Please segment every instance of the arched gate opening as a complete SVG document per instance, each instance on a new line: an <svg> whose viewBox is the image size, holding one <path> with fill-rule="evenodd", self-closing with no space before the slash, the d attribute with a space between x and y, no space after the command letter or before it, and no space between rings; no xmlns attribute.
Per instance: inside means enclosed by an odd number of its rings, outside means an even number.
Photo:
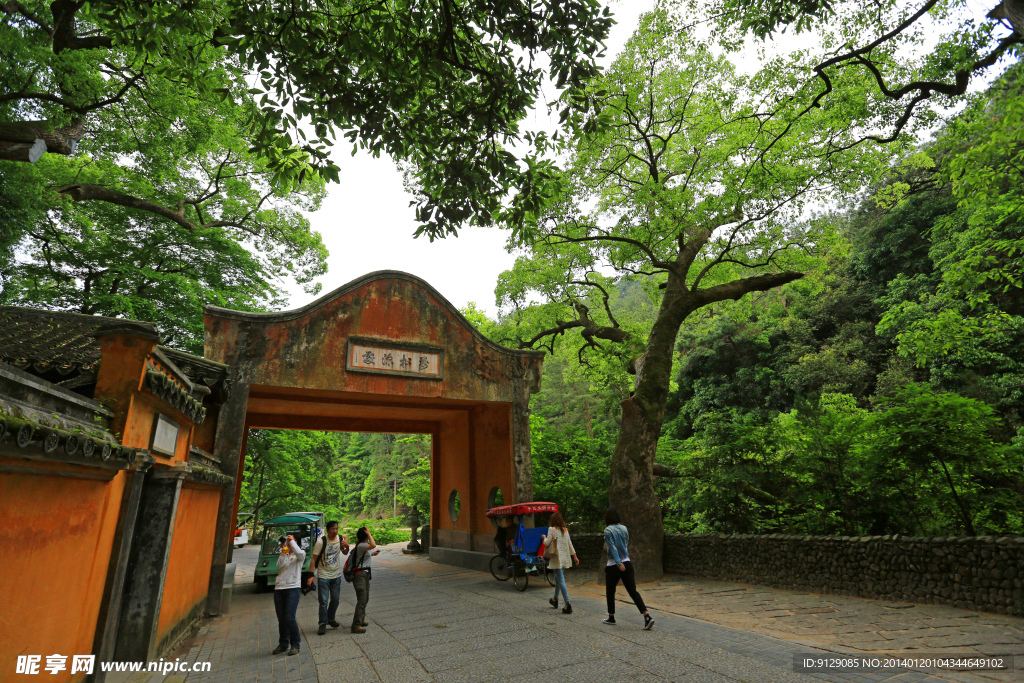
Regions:
<svg viewBox="0 0 1024 683"><path fill-rule="evenodd" d="M252 313L207 306L205 357L231 367L225 400L219 407L213 454L226 468L238 472L234 502L226 496L218 513L216 548L211 581L211 602L229 558L248 428L259 428L431 434L432 440L431 495L431 559L463 564L462 554L491 551L493 531L484 513L495 490L503 491L506 505L532 498L528 412L529 395L539 389L542 352L507 349L481 335L445 298L421 279L395 270L370 273L299 309L277 313ZM449 515L449 500L458 499L459 515Z"/></svg>

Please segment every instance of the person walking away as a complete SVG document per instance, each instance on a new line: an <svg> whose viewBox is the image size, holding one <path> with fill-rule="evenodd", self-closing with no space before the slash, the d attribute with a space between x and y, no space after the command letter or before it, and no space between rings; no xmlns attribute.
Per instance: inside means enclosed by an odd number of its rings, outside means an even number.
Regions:
<svg viewBox="0 0 1024 683"><path fill-rule="evenodd" d="M649 614L644 602L635 585L634 571L628 553L628 531L623 524L616 509L609 507L605 515L606 526L604 536L607 549L607 563L605 568L606 580L606 595L608 616L602 623L615 625L615 595L617 584L621 580L627 591L644 618L643 630L650 630L655 621Z"/></svg>
<svg viewBox="0 0 1024 683"><path fill-rule="evenodd" d="M296 619L296 613L300 595L300 576L306 553L295 541L295 532L290 532L281 539L281 553L277 561L278 575L275 583L274 600L279 629L279 644L272 654L279 654L286 651L289 656L299 654L301 639L300 632Z"/></svg>
<svg viewBox="0 0 1024 683"><path fill-rule="evenodd" d="M357 530L357 544L350 552L350 560L354 571L352 583L356 593L357 602L351 628L351 633L364 633L367 625L366 616L366 608L369 598L369 583L372 577L370 562L371 558L379 554L380 550L375 550L376 544L369 530L364 526Z"/></svg>
<svg viewBox="0 0 1024 683"><path fill-rule="evenodd" d="M560 513L556 512L551 515L548 533L542 537L542 542L551 549L545 553L550 555L548 568L554 572L556 584L554 597L548 600L552 606L557 609L559 592L561 592L565 605L561 611L565 614L572 614L572 609L565 582L564 573L564 568L569 568L574 564L579 565L579 561L571 541L567 526Z"/></svg>
<svg viewBox="0 0 1024 683"><path fill-rule="evenodd" d="M325 635L327 624L334 628L340 627L340 623L336 620L336 614L340 601L340 592L342 581L343 556L348 554L349 546L346 539L338 533L338 521L329 521L326 526L326 535L322 535L317 540L312 550L313 558L310 569L316 576L308 578L308 585L312 586L315 580L317 584L319 605L319 620L318 635Z"/></svg>

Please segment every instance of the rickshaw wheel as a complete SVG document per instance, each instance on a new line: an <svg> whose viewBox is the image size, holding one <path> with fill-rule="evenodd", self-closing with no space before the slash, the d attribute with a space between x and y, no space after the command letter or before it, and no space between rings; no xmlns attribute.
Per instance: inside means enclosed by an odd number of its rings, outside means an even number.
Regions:
<svg viewBox="0 0 1024 683"><path fill-rule="evenodd" d="M490 561L490 570L495 579L499 581L506 581L512 577L512 569L507 559L500 555L495 555Z"/></svg>
<svg viewBox="0 0 1024 683"><path fill-rule="evenodd" d="M520 592L525 591L528 585L529 576L526 571L527 568L525 564L522 560L516 559L513 564L513 581L516 588Z"/></svg>
<svg viewBox="0 0 1024 683"><path fill-rule="evenodd" d="M554 587L556 585L556 581L554 575L554 571L545 564L543 568L544 573L546 579L550 586Z"/></svg>

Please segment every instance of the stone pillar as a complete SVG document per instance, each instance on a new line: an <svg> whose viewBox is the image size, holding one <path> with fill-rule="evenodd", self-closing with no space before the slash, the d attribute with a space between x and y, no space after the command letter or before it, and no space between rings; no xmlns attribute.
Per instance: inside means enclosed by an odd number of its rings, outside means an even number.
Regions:
<svg viewBox="0 0 1024 683"><path fill-rule="evenodd" d="M190 471L188 464L180 463L174 467L151 470L143 482L140 506L128 557L126 577L114 652L114 660L151 660L156 658L157 630L182 481Z"/></svg>
<svg viewBox="0 0 1024 683"><path fill-rule="evenodd" d="M512 461L514 489L512 501L506 500L506 504L526 502L533 500L532 463L529 413L529 395L514 400L512 407Z"/></svg>
<svg viewBox="0 0 1024 683"><path fill-rule="evenodd" d="M409 512L410 536L410 541L402 553L409 554L419 553L423 550L417 538L417 533L420 522L418 509L414 505Z"/></svg>
<svg viewBox="0 0 1024 683"><path fill-rule="evenodd" d="M128 478L124 489L100 611L98 616L93 649L98 661L113 661L130 554L146 475L154 460L152 456L140 454L133 469L126 474ZM103 683L106 674L96 667L90 680L96 683Z"/></svg>
<svg viewBox="0 0 1024 683"><path fill-rule="evenodd" d="M227 563L231 561L235 524L235 501L242 482L242 477L238 476L246 432L245 422L248 399L248 384L237 382L231 386L225 401L220 407L214 445L214 456L220 461L223 472L236 477L234 487L226 486L222 490L216 525L213 558L209 580L206 610L211 614L220 614L224 608L223 602L224 576Z"/></svg>

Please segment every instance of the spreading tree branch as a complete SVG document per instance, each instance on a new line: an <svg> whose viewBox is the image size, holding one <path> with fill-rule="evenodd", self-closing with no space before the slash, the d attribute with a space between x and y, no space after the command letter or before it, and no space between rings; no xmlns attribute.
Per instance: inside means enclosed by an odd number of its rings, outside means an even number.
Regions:
<svg viewBox="0 0 1024 683"><path fill-rule="evenodd" d="M737 300L749 292L762 291L783 285L804 277L804 273L791 271L786 272L769 274L738 279L703 290L696 293L700 306L730 299Z"/></svg>
<svg viewBox="0 0 1024 683"><path fill-rule="evenodd" d="M178 209L172 209L154 202L129 195L101 185L85 183L78 183L56 188L56 193L69 197L75 201L101 201L155 214L168 219L190 231L218 227L236 227L257 236L260 232L244 222L254 214L251 210L242 220L220 220L201 223L192 222L185 217L184 210L185 199L179 201Z"/></svg>

